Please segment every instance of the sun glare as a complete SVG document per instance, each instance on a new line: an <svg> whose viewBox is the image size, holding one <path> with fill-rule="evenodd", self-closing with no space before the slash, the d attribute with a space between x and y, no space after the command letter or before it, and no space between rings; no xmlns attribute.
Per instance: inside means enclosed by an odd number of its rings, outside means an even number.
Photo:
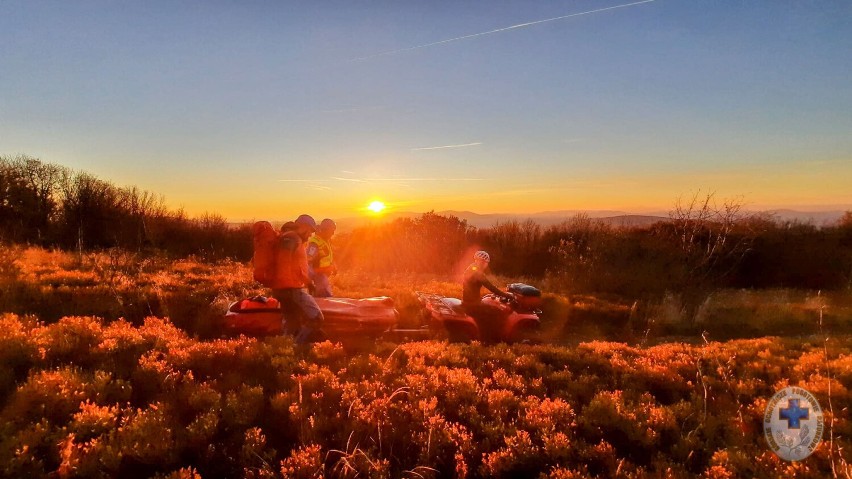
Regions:
<svg viewBox="0 0 852 479"><path fill-rule="evenodd" d="M376 214L378 214L382 212L386 207L384 203L380 201L377 200L370 203L367 208L370 211Z"/></svg>

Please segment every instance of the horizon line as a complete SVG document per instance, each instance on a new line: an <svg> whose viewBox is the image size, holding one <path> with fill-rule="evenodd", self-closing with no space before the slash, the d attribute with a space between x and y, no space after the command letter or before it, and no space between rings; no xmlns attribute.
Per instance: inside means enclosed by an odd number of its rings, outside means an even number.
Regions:
<svg viewBox="0 0 852 479"><path fill-rule="evenodd" d="M512 213L508 212L488 213L479 213L467 210L391 211L378 216L369 216L369 218L386 218L390 216L423 215L429 213L440 215L448 214L456 216L460 214L467 214L486 217L497 216L516 217L512 219L536 219L535 216L553 216L566 215L565 218L570 219L571 215L587 213L616 213L608 216L591 217L590 219L600 219L615 218L621 216L648 216L668 219L671 209L648 209L639 210L631 209L576 209L539 211L531 213ZM846 206L840 205L827 205L823 208L815 210L796 209L796 207L777 207L746 209L740 210L746 213L757 214L761 213L788 212L804 215L813 214L843 214L847 212L852 212L852 204ZM367 215L337 215L340 220L347 220L368 218ZM246 223L254 221L263 221L253 218L229 219L228 223ZM290 220L280 218L267 221L278 222L285 222ZM806 207L802 204L799 208ZM336 215L325 215L332 217Z"/></svg>

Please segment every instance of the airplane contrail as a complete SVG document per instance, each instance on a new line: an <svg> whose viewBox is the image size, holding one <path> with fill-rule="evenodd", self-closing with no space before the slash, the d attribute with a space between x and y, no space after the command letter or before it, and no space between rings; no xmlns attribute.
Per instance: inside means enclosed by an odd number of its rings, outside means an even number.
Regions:
<svg viewBox="0 0 852 479"><path fill-rule="evenodd" d="M428 147L412 148L411 151L422 151L429 150L448 149L459 148L473 146L481 145L481 142L475 142L473 143L450 145L438 146Z"/></svg>
<svg viewBox="0 0 852 479"><path fill-rule="evenodd" d="M368 106L366 107L361 107L345 108L325 110L320 110L321 113L346 113L366 111L381 110L387 108L383 106Z"/></svg>
<svg viewBox="0 0 852 479"><path fill-rule="evenodd" d="M471 34L406 48L388 51L362 57L352 59L351 62L361 61L378 57L392 55L403 52L415 50L462 40L521 28L554 21L611 10L639 5L653 2L657 0L642 0L640 1L608 7L556 17L518 24L488 31Z"/></svg>

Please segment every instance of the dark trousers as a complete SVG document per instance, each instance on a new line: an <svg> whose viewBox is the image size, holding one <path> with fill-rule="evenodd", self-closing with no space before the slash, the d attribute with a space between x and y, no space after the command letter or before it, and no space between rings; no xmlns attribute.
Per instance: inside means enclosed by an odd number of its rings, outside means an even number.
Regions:
<svg viewBox="0 0 852 479"><path fill-rule="evenodd" d="M462 303L466 313L475 320L479 328L481 339L485 342L497 342L501 340L501 335L503 324L503 319L504 313L500 308L479 302L475 303L472 302Z"/></svg>
<svg viewBox="0 0 852 479"><path fill-rule="evenodd" d="M293 335L297 344L302 344L318 340L321 335L320 328L324 320L323 315L312 296L307 293L303 288L287 288L285 289L273 289L272 296L281 303L283 327L285 333Z"/></svg>

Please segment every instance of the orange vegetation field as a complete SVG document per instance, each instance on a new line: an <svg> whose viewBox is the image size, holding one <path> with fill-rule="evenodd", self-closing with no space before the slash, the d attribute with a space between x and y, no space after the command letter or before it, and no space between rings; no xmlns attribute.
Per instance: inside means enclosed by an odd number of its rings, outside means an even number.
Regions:
<svg viewBox="0 0 852 479"><path fill-rule="evenodd" d="M846 295L788 291L756 292L720 291L701 309L698 320L708 334L676 337L679 311L673 301L642 305L556 291L546 292L544 327L553 340L544 345L462 345L436 341L373 344L355 349L328 342L297 349L289 338L221 338L216 323L229 300L264 291L251 282L248 266L230 261L214 264L138 257L117 251L79 255L24 248L0 249L0 378L0 474L4 477L248 477L252 478L473 477L852 477L852 424L848 407L852 398L852 343L848 335L849 308ZM764 408L775 391L792 384L812 391L825 410L825 439L812 456L798 464L781 460L765 446L762 423ZM405 321L413 320L414 289L457 294L452 279L406 275L375 279L353 273L335 278L338 293L347 296L388 295L395 298ZM789 334L716 341L727 336L713 326L750 322L747 335L764 335L783 325Z"/></svg>

